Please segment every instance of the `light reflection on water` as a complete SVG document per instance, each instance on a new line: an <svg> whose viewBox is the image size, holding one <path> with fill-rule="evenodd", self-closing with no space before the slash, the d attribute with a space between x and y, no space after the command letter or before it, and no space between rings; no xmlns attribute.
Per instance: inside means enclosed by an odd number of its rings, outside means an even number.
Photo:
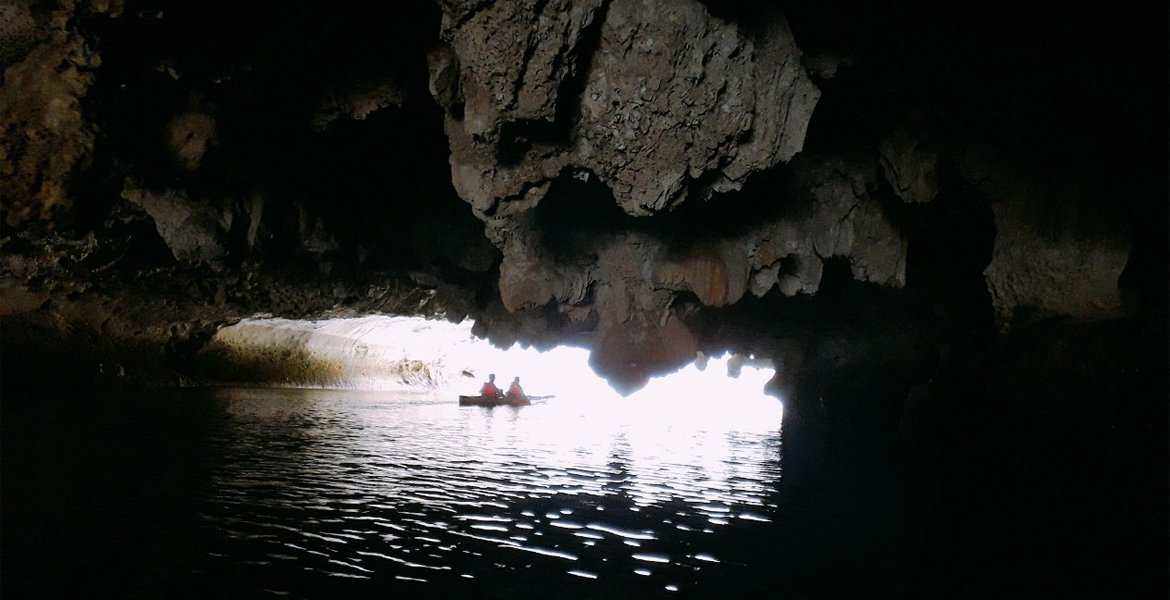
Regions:
<svg viewBox="0 0 1170 600"><path fill-rule="evenodd" d="M781 475L780 406L771 398L749 417L716 399L703 408L709 419L672 405L670 399L592 401L556 398L520 409L459 407L452 398L390 392L221 390L214 395L227 417L213 441L220 453L201 515L208 554L194 576L214 582L231 577L275 594L303 595L314 589L334 589L344 579L351 595L381 590L490 589L509 594L566 589L670 594L713 588L717 581L751 576L752 549L737 543L747 532L767 526L775 511L775 489Z"/></svg>

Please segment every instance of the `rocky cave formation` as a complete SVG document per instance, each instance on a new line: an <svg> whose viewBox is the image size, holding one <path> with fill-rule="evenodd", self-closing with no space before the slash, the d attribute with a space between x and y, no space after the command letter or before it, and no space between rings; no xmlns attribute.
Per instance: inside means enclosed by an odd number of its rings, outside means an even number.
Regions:
<svg viewBox="0 0 1170 600"><path fill-rule="evenodd" d="M6 390L232 382L200 354L217 329L255 314L294 318L403 314L475 320L477 330L499 345L576 343L592 349L592 366L622 392L693 360L697 352L732 351L770 359L790 417L947 444L959 471L1027 438L1071 445L1126 440L1115 456L1141 486L1165 473L1168 266L1166 8L1141 4L1104 12L1090 7L1008 3L722 2L691 0L517 0L348 3L344 9L311 2L20 0L0 5L0 134L2 383Z"/></svg>

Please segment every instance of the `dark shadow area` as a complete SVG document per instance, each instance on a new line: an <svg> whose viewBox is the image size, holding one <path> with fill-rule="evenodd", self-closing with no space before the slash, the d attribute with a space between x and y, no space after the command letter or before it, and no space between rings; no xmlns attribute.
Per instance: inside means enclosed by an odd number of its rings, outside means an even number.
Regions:
<svg viewBox="0 0 1170 600"><path fill-rule="evenodd" d="M128 396L92 395L4 394L0 470L5 483L1 503L4 517L0 525L0 554L4 576L0 583L5 598L52 598L85 595L128 598L195 597L182 586L201 551L192 541L202 525L197 508L209 485L209 465L217 451L206 442L217 427L217 417L208 405L173 392Z"/></svg>
<svg viewBox="0 0 1170 600"><path fill-rule="evenodd" d="M741 190L715 194L710 199L692 198L674 210L647 219L647 229L658 232L674 245L699 244L731 238L747 232L763 223L790 217L795 218L808 214L812 207L811 197L806 194L793 194L792 175L790 166L781 164L768 170L754 174L747 180Z"/></svg>
<svg viewBox="0 0 1170 600"><path fill-rule="evenodd" d="M263 197L262 226L253 257L274 268L294 260L320 241L310 241L319 222L333 251L368 268L420 268L434 251L432 231L443 230L450 239L480 236L479 224L451 186L442 112L428 92L425 54L438 40L440 9L428 3L389 4L370 1L346 11L326 10L309 2L209 3L146 2L134 5L123 18L82 22L102 54L102 75L86 98L86 110L106 133L98 158L117 168L105 172L107 196L120 194L123 173L150 189L182 188L192 199L217 198L244 205L254 196ZM214 119L214 135L195 170L177 163L167 145L172 120L189 112ZM237 262L252 250L234 245Z"/></svg>
<svg viewBox="0 0 1170 600"><path fill-rule="evenodd" d="M700 337L705 351L714 352L730 349L739 353L774 358L786 386L794 395L785 399L786 418L794 422L829 424L863 438L895 440L904 399L911 388L929 380L939 358L939 342L932 333L929 308L914 294L854 280L845 259L831 259L826 261L820 288L815 296L800 294L789 299L774 288L760 298L749 294L732 306L717 309L698 306L697 300L680 299L675 305L688 315L686 324Z"/></svg>
<svg viewBox="0 0 1170 600"><path fill-rule="evenodd" d="M1167 6L1137 3L1104 13L1089 7L1050 2L1024 4L1002 1L953 5L917 1L877 3L864 0L798 1L780 3L822 95L808 127L804 151L811 154L861 150L873 156L878 142L896 129L907 129L958 155L990 148L1014 169L1057 190L1042 210L1079 216L1086 233L1127 231L1135 242L1134 268L1122 282L1136 291L1140 280L1160 307L1165 307L1167 206L1170 202L1166 171L1170 153L1167 81L1147 74L1167 71ZM745 24L761 12L757 2L710 3L710 11ZM816 75L825 63L837 65L831 79ZM1152 304L1133 295L1135 306ZM1073 180L1077 183L1064 189L1060 183Z"/></svg>
<svg viewBox="0 0 1170 600"><path fill-rule="evenodd" d="M1085 324L1051 321L1021 328L995 347L986 363L985 386L962 409L950 438L942 445L943 501L931 527L916 588L921 597L979 598L1031 589L1062 597L1162 597L1169 583L1166 565L1170 557L1166 503L1168 435L1166 334L1135 318ZM958 404L968 399L960 392L952 400Z"/></svg>
<svg viewBox="0 0 1170 600"><path fill-rule="evenodd" d="M974 347L988 343L995 333L992 301L983 273L991 260L995 237L995 223L990 201L959 174L956 166L944 160L937 167L939 193L933 201L924 205L910 205L896 198L889 182L882 178L877 197L881 199L884 212L893 224L906 236L908 243L905 290L919 301L930 306L934 316L933 326L942 340L952 344L964 337L968 352Z"/></svg>
<svg viewBox="0 0 1170 600"><path fill-rule="evenodd" d="M562 175L553 181L546 196L532 212L535 225L541 236L545 248L555 256L571 257L582 251L597 247L601 240L624 231L641 230L644 226L639 218L628 215L618 207L609 188L590 172L582 171L577 175Z"/></svg>
<svg viewBox="0 0 1170 600"><path fill-rule="evenodd" d="M742 190L718 194L708 200L692 199L673 211L648 217L632 217L618 207L609 188L590 172L584 171L563 175L555 180L545 198L534 210L535 222L542 234L546 247L555 253L570 257L576 249L592 247L601 239L625 232L635 232L655 237L678 251L717 242L747 233L765 223L787 218L799 219L811 214L813 200L810 195L793 193L791 168L781 165L751 177Z"/></svg>

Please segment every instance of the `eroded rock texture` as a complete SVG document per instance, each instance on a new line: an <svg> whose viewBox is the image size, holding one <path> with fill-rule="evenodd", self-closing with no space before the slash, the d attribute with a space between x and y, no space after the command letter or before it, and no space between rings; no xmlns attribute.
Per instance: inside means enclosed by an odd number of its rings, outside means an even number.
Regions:
<svg viewBox="0 0 1170 600"><path fill-rule="evenodd" d="M436 52L431 62L432 86L440 103L451 108L446 127L452 150L451 162L455 187L479 214L504 216L527 209L546 194L550 182L564 172L586 171L596 176L612 191L617 204L630 215L647 215L670 210L692 193L705 198L713 192L740 189L748 175L792 158L801 148L808 122L819 95L800 65L800 52L782 15L774 12L764 16L765 23L753 33L710 15L699 2L512 1L446 5L442 37L452 50ZM455 71L458 75L458 96L453 96Z"/></svg>
<svg viewBox="0 0 1170 600"><path fill-rule="evenodd" d="M925 142L910 135L903 130L899 130L882 141L879 147L880 158L883 172L899 198L908 203L927 203L934 199L938 191L936 167L939 155L925 146Z"/></svg>
<svg viewBox="0 0 1170 600"><path fill-rule="evenodd" d="M1018 172L1002 165L972 158L965 163L966 175L990 199L995 218L996 232L993 253L984 274L1000 330L1008 330L1018 312L1026 312L1029 319L1063 316L1085 319L1107 319L1122 316L1124 311L1119 283L1130 256L1131 244L1111 214L1086 202L1082 190L1066 184L1039 183L1023 179Z"/></svg>
<svg viewBox="0 0 1170 600"><path fill-rule="evenodd" d="M538 308L552 301L574 320L597 313L600 356L635 354L654 347L679 347L647 369L623 359L606 360L607 372L616 376L622 363L635 370L634 385L650 373L693 357L693 340L668 314L677 292L694 293L705 305L722 306L736 302L751 285L759 295L777 283L791 295L802 289L816 291L816 251L828 256L852 252L855 220L846 219L854 196L835 189L817 189L825 208L807 220L833 220L835 227L815 241L797 225L776 223L739 237L679 248L658 236L628 230L583 240L569 253L548 253L539 239L546 234L527 213L549 195L554 181L562 177L599 180L622 212L641 217L671 211L689 198L700 203L714 193L740 189L751 174L791 160L801 148L808 122L819 94L800 65L800 51L782 15L772 11L752 30L714 16L699 2L567 1L553 2L446 3L442 37L447 44L430 54L431 91L447 111L446 124L455 189L488 224L488 236L503 252L499 292L507 310ZM867 258L857 264L865 272Z"/></svg>
<svg viewBox="0 0 1170 600"><path fill-rule="evenodd" d="M61 0L34 12L31 2L6 3L0 10L3 80L0 86L0 196L4 198L5 225L12 227L54 228L57 218L63 218L74 202L72 184L91 158L96 132L95 125L82 114L81 102L94 82L96 69L101 65L100 56L77 30L72 18L81 12L117 14L121 9L121 2L80 2Z"/></svg>
<svg viewBox="0 0 1170 600"><path fill-rule="evenodd" d="M784 296L813 295L819 290L825 260L845 259L855 279L897 288L905 284L906 240L890 222L870 192L877 188L876 171L871 164L832 160L804 160L795 165L795 187L803 191L787 201L789 208L777 214L762 215L741 231L722 237L690 239L635 228L601 234L589 229L560 231L552 239L541 227L538 215L528 214L489 222L489 234L503 251L499 287L505 308L512 311L553 306L573 320L597 319L600 341L596 353L632 355L649 348L678 347L669 360L664 357L649 368L605 371L608 377L631 377L627 384L636 386L657 369L668 368L693 359L693 342L681 331L676 332L672 307L679 296L690 295L709 308L733 305L749 292L760 298L775 288ZM610 359L605 365L614 369L622 362ZM656 335L668 335L672 342L656 339Z"/></svg>
<svg viewBox="0 0 1170 600"><path fill-rule="evenodd" d="M221 266L226 254L225 237L231 227L233 216L230 204L191 200L183 191L169 190L158 193L140 189L128 184L122 195L132 205L144 211L154 223L157 233L164 241L176 260L195 267L203 264Z"/></svg>

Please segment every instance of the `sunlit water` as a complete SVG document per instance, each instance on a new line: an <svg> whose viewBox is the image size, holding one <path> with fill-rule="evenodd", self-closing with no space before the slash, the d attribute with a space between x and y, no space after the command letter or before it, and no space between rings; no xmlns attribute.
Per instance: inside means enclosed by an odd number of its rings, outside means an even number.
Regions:
<svg viewBox="0 0 1170 600"><path fill-rule="evenodd" d="M556 398L522 408L459 407L454 397L392 392L273 390L160 391L134 397L47 399L6 404L4 419L4 596L56 596L236 598L545 597L567 598L716 597L772 597L776 592L797 589L799 598L861 592L869 597L901 588L895 529L882 524L902 501L877 491L882 466L814 464L792 452L781 433L779 404L735 405L713 398L704 407L672 407L670 397L644 401ZM820 474L847 474L857 472L846 488L830 488Z"/></svg>
<svg viewBox="0 0 1170 600"><path fill-rule="evenodd" d="M572 588L600 590L613 586L646 593L693 590L724 578L752 578L750 550L730 544L736 534L770 522L776 506L770 495L781 475L780 421L740 422L735 428L716 418L710 427L675 413L648 420L640 411L623 412L581 402L551 400L521 409L460 407L449 399L430 396L341 392L282 392L233 390L216 394L230 420L215 441L224 453L201 514L208 534L207 560L200 568L213 580L229 572L275 595L296 595L304 587L324 588L343 578L352 591L398 588L422 592L432 586L507 591Z"/></svg>

